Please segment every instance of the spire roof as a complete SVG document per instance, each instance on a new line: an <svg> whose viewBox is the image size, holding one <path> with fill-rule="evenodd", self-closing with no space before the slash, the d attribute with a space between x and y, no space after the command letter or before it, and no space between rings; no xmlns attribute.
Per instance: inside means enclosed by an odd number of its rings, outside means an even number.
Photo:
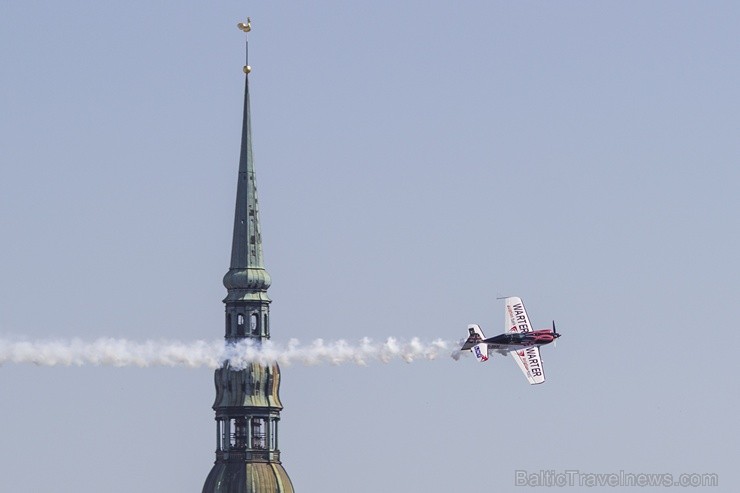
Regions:
<svg viewBox="0 0 740 493"><path fill-rule="evenodd" d="M260 228L258 201L253 159L252 144L249 87L249 73L251 69L247 63L244 67L245 83L242 135L232 247L230 268L222 280L229 293L223 302L238 301L269 301L266 291L272 282L264 266ZM246 33L252 29L249 23L241 23L237 26ZM248 62L248 40L246 49Z"/></svg>

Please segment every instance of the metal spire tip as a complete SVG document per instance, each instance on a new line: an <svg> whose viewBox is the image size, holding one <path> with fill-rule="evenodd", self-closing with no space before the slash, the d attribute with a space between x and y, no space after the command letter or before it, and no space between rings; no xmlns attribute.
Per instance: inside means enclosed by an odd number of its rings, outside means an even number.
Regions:
<svg viewBox="0 0 740 493"><path fill-rule="evenodd" d="M236 25L242 32L249 33L251 30L251 19L249 16L246 23L241 22ZM251 71L251 67L247 63L243 68L243 72L248 75ZM247 41L247 61L248 59L248 39Z"/></svg>

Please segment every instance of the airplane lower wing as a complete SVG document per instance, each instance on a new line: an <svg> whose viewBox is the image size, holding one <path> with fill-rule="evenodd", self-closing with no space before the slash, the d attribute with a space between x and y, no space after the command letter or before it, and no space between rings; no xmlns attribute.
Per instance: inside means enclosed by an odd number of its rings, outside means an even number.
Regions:
<svg viewBox="0 0 740 493"><path fill-rule="evenodd" d="M539 347L529 347L527 348L514 351L511 351L511 355L526 377L530 384L540 384L545 381L545 377L542 365L542 361L540 355Z"/></svg>

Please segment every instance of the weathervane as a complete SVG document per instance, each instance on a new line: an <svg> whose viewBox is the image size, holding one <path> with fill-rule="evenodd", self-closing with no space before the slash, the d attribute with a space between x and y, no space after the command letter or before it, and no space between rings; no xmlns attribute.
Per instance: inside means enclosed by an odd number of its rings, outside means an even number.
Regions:
<svg viewBox="0 0 740 493"><path fill-rule="evenodd" d="M237 24L237 27L245 33L249 33L251 30L251 19L249 16L246 23L241 22ZM247 64L243 68L244 74L249 74L251 71L251 67ZM247 63L248 61L248 39L247 41Z"/></svg>
<svg viewBox="0 0 740 493"><path fill-rule="evenodd" d="M246 24L241 22L237 25L238 28L246 33L250 32L251 30L251 18L249 17L247 18L247 22Z"/></svg>

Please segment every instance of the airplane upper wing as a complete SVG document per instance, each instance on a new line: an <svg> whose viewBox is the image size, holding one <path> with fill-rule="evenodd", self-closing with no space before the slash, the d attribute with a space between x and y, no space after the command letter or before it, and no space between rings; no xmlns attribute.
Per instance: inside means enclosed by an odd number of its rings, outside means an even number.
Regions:
<svg viewBox="0 0 740 493"><path fill-rule="evenodd" d="M542 361L540 355L539 347L528 347L528 348L510 352L512 356L528 380L530 384L539 384L545 382L545 377L542 365Z"/></svg>
<svg viewBox="0 0 740 493"><path fill-rule="evenodd" d="M530 347L511 352L512 356L528 380L530 384L538 384L543 383L545 379L540 352L538 347ZM507 332L523 333L532 331L532 325L520 297L508 297L505 301L505 328Z"/></svg>
<svg viewBox="0 0 740 493"><path fill-rule="evenodd" d="M528 332L532 331L532 326L523 304L521 298L517 297L507 297L505 300L505 332Z"/></svg>

